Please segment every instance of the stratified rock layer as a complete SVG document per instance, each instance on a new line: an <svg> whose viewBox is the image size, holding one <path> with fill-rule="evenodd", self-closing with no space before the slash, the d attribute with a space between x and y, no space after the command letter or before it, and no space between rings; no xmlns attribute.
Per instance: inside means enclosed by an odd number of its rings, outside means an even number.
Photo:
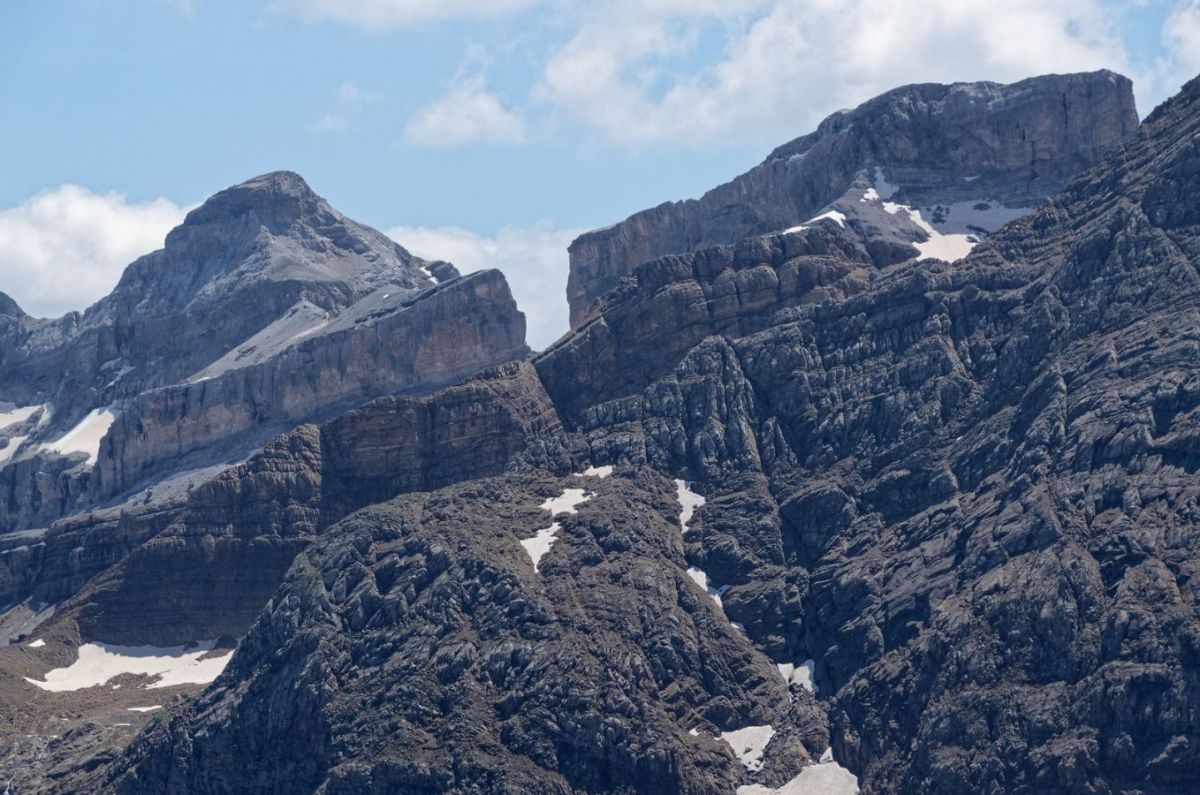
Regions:
<svg viewBox="0 0 1200 795"><path fill-rule="evenodd" d="M1137 130L1138 122L1130 80L1103 70L1095 73L1036 77L1009 85L989 83L931 84L900 87L851 110L830 115L814 132L776 149L761 165L695 200L667 203L636 214L614 226L584 234L571 244L568 295L572 328L578 328L588 318L591 305L640 263L666 255L698 250L788 228L805 222L842 197L856 182L884 171L896 201L915 206L944 205L965 200L993 201L1007 207L1032 208Z"/></svg>

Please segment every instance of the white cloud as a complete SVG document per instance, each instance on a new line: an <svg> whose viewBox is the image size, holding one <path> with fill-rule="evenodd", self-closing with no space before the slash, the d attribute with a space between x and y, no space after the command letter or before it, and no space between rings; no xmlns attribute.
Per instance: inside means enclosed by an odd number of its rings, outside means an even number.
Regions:
<svg viewBox="0 0 1200 795"><path fill-rule="evenodd" d="M81 310L112 290L126 265L139 256L161 247L166 233L181 222L188 209L162 198L142 203L129 202L117 193L98 194L70 183L41 193L15 207L0 210L0 289L8 293L31 315L57 316L71 310Z"/></svg>
<svg viewBox="0 0 1200 795"><path fill-rule="evenodd" d="M1155 65L1154 69L1139 77L1139 82L1147 85L1154 94L1157 101L1176 93L1182 85L1200 72L1200 0L1185 0L1175 5L1165 19L1162 30L1163 53ZM1142 111L1149 111L1151 107L1145 107Z"/></svg>
<svg viewBox="0 0 1200 795"><path fill-rule="evenodd" d="M481 142L517 144L525 140L526 124L519 114L504 107L497 97L485 90L481 76L476 75L456 79L447 93L419 111L414 119L405 128L406 139L419 145L438 148L454 148Z"/></svg>
<svg viewBox="0 0 1200 795"><path fill-rule="evenodd" d="M1042 73L1087 70L1103 67L1129 71L1127 53L1104 0L1012 0L999 4L986 0L926 0L921 3L897 3L892 0L795 0L687 3L670 0L600 4L584 18L572 38L548 58L537 95L616 143L635 146L667 142L709 143L734 135L777 142L805 130L834 109L853 105L893 87L912 82L990 79L1008 81ZM685 56L696 53L700 25L725 24L728 32L721 53L700 69Z"/></svg>
<svg viewBox="0 0 1200 795"><path fill-rule="evenodd" d="M484 19L500 17L535 6L541 0L274 0L273 8L291 13L310 21L335 21L373 30L383 30L451 19Z"/></svg>
<svg viewBox="0 0 1200 795"><path fill-rule="evenodd" d="M556 229L552 223L544 221L528 227L506 226L490 237L459 227L398 227L388 230L387 234L416 255L428 259L441 259L453 262L463 274L486 268L498 268L505 274L519 307L527 316L529 344L534 348L543 349L568 330L568 310L565 297L568 268L567 246L582 230Z"/></svg>

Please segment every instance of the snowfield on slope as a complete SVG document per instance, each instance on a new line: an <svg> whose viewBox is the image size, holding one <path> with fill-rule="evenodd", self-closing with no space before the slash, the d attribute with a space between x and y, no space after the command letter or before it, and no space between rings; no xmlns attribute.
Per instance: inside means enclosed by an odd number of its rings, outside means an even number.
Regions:
<svg viewBox="0 0 1200 795"><path fill-rule="evenodd" d="M208 684L217 678L233 654L232 650L224 654L205 657L215 648L215 641L206 641L190 646L161 647L147 646L123 646L101 643L86 643L78 649L78 658L69 666L48 671L43 680L24 677L27 681L41 689L53 692L65 692L100 686L123 674L143 675L156 678L146 688L153 689L188 684Z"/></svg>
<svg viewBox="0 0 1200 795"><path fill-rule="evenodd" d="M57 440L46 444L45 448L65 455L81 452L87 455L87 465L93 465L98 457L101 441L107 433L118 415L110 408L98 408L91 412L73 428Z"/></svg>

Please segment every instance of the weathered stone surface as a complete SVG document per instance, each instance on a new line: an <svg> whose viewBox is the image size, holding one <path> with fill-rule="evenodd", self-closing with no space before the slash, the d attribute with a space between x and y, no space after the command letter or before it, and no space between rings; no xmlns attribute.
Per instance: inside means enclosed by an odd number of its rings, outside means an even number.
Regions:
<svg viewBox="0 0 1200 795"><path fill-rule="evenodd" d="M570 247L571 269L568 290L572 328L579 328L591 315L590 306L640 263L667 255L695 251L800 225L846 194L856 181L883 169L896 192L895 200L914 206L942 205L963 200L992 200L1009 207L1034 207L1136 130L1138 123L1130 80L1103 70L1088 74L1041 76L1005 86L991 83L926 84L895 89L852 110L837 113L824 120L816 131L776 149L761 165L694 200L664 203L610 227L581 235Z"/></svg>
<svg viewBox="0 0 1200 795"><path fill-rule="evenodd" d="M525 356L524 321L500 272L485 271L462 278L450 263L424 263L382 234L338 214L295 174L280 172L259 177L214 195L167 236L165 247L130 264L114 292L83 313L52 321L31 319L13 305L0 314L0 399L19 406L43 406L37 414L5 431L8 444L21 445L5 456L0 472L0 532L46 526L61 517L104 506L179 473L243 459L268 439L303 422L328 418L379 395L429 392L489 366ZM46 447L99 408L116 414L94 461L82 452L63 455Z"/></svg>

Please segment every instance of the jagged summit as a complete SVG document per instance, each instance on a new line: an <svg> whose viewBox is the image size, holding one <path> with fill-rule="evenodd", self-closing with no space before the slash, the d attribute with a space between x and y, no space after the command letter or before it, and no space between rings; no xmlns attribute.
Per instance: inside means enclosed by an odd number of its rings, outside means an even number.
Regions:
<svg viewBox="0 0 1200 795"><path fill-rule="evenodd" d="M926 211L925 221L938 220L937 207L1032 208L1133 133L1139 125L1130 80L1105 70L1080 74L1039 76L1008 85L993 83L920 84L901 87L824 120L815 131L778 148L759 166L697 199L668 203L635 214L619 224L579 236L571 245L568 292L572 326L578 329L592 303L640 263L663 255L693 251L803 224L831 208L845 216L847 208L832 206L853 191L852 206L870 189L877 197ZM899 229L879 229L881 218L869 218L872 236L901 244L924 234L904 213L898 218ZM969 224L990 233L996 216L1005 221L1011 214L1002 213L987 220L969 219Z"/></svg>

